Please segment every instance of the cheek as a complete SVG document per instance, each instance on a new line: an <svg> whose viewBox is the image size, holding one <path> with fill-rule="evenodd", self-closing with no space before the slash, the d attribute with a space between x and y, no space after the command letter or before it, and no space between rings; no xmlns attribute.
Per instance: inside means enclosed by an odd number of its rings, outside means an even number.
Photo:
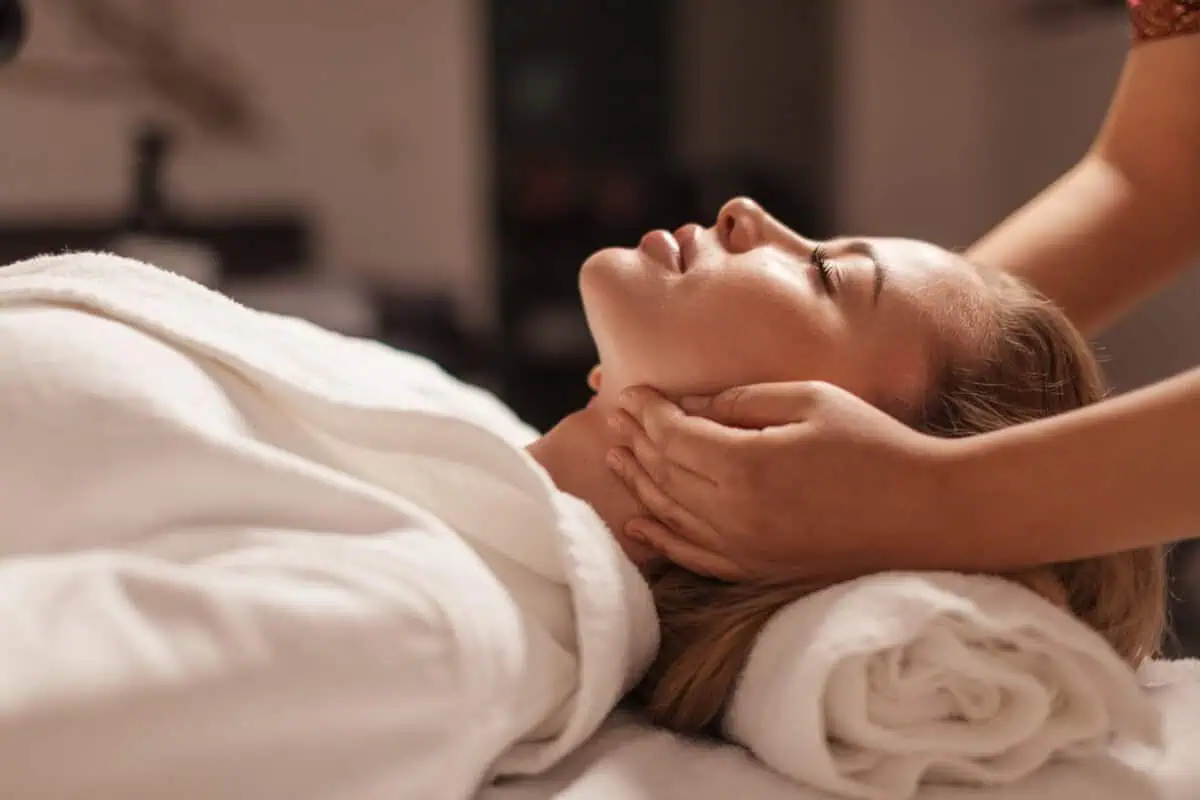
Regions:
<svg viewBox="0 0 1200 800"><path fill-rule="evenodd" d="M847 379L837 369L850 361L843 356L847 342L845 326L837 308L802 285L753 272L724 271L686 276L657 296L654 309L623 321L604 350L606 377L616 378L604 387L615 392L632 382L650 384L669 394L712 392L741 384L818 378L844 384Z"/></svg>
<svg viewBox="0 0 1200 800"><path fill-rule="evenodd" d="M723 293L720 302L698 304L696 310L700 313L685 326L690 333L683 346L693 354L691 377L721 389L740 384L808 379L837 380L832 370L844 357L846 330L836 309L811 296L798 292L781 291L776 286L762 287L740 285L737 290Z"/></svg>
<svg viewBox="0 0 1200 800"><path fill-rule="evenodd" d="M885 402L899 401L907 405L919 405L934 381L934 366L933 343L937 338L925 322L917 317L905 320L887 320L871 339L872 346L869 356L870 394Z"/></svg>

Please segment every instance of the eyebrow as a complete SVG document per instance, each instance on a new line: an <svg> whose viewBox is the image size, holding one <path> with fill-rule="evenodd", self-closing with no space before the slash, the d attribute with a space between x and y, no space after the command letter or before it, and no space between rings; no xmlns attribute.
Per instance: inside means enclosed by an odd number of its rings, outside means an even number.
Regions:
<svg viewBox="0 0 1200 800"><path fill-rule="evenodd" d="M839 249L845 252L852 251L863 255L872 262L874 274L872 297L872 304L877 305L887 279L887 270L876 248L869 241L858 239L853 239L844 242Z"/></svg>

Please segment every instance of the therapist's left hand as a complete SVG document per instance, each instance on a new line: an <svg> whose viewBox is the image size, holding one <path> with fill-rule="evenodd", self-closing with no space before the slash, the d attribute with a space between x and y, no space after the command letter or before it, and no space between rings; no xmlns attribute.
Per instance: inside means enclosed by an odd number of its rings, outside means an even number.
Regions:
<svg viewBox="0 0 1200 800"><path fill-rule="evenodd" d="M876 570L906 566L911 559L937 560L936 553L922 552L922 545L944 540L940 525L951 442L918 433L848 392L823 382L745 386L708 398L684 399L681 408L647 387L625 390L610 421L625 445L610 452L610 465L653 516L632 520L624 533L692 571L728 580L761 579L837 580Z"/></svg>

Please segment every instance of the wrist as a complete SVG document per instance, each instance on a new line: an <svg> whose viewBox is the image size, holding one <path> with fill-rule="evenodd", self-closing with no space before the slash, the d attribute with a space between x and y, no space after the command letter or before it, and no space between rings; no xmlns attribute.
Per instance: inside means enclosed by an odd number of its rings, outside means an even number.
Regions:
<svg viewBox="0 0 1200 800"><path fill-rule="evenodd" d="M923 495L926 499L922 535L928 552L924 557L929 567L969 571L992 571L1005 554L996 552L996 528L1003 525L1000 511L994 508L995 494L989 490L988 475L995 456L990 439L984 435L958 439L941 439L929 437L922 470L927 482Z"/></svg>
<svg viewBox="0 0 1200 800"><path fill-rule="evenodd" d="M1033 435L1036 422L1015 428L941 442L934 459L941 500L938 532L948 568L966 571L1000 573L1055 562L1065 555L1061 532L1065 530L1061 493L1072 494L1071 483L1061 470L1049 469L1053 436ZM1041 491L1047 481L1054 489Z"/></svg>

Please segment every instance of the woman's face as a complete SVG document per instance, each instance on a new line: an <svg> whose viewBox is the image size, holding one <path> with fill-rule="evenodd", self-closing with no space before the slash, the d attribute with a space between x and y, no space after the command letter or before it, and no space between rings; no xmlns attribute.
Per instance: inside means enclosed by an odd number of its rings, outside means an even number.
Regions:
<svg viewBox="0 0 1200 800"><path fill-rule="evenodd" d="M751 200L737 199L725 204L711 229L689 224L674 233L651 231L635 249L611 248L594 253L582 267L580 279L584 308L600 357L600 398L603 403L628 385L648 384L670 396L714 392L745 383L822 379L876 403L890 399L917 401L928 384L933 346L973 330L971 314L983 306L984 285L972 269L956 256L929 244L899 239L810 241L781 224Z"/></svg>

